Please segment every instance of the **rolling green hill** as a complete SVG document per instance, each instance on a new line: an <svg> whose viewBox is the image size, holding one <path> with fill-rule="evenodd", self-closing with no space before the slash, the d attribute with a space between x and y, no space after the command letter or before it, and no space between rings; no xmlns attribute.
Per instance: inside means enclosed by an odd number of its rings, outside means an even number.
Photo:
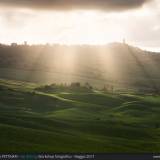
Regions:
<svg viewBox="0 0 160 160"><path fill-rule="evenodd" d="M112 93L99 91L90 89L86 91L80 88L75 90L71 89L69 90L59 86L59 89L47 92L42 90L38 90L37 88L42 87L36 84L17 81L12 81L1 79L0 84L0 152L48 152L116 152L134 153L141 152L160 152L160 96L142 95L127 93Z"/></svg>

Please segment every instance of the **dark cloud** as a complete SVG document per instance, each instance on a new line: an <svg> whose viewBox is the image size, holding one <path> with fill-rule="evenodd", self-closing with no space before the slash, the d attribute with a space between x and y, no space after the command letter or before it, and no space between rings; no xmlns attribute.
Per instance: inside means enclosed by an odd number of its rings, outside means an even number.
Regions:
<svg viewBox="0 0 160 160"><path fill-rule="evenodd" d="M0 5L10 6L17 7L33 8L38 9L53 9L62 10L79 9L94 9L110 11L120 11L137 8L142 6L149 1L152 1L150 0L0 0Z"/></svg>

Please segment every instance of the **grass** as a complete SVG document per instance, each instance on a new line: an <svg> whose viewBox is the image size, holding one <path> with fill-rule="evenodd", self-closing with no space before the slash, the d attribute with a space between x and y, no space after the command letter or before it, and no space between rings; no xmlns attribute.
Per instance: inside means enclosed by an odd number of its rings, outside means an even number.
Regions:
<svg viewBox="0 0 160 160"><path fill-rule="evenodd" d="M39 85L17 81L0 80L0 152L31 152L29 153L38 152L95 152L99 153L108 152L142 153L149 152L160 152L160 96L137 95L128 93L129 94L116 94L97 92L96 91L88 92L69 91L64 93L61 89L55 92L42 92L35 90Z"/></svg>

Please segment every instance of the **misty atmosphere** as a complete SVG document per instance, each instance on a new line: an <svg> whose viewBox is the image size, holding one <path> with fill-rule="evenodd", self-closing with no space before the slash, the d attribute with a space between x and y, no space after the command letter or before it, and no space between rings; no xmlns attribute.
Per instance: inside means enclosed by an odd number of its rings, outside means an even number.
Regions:
<svg viewBox="0 0 160 160"><path fill-rule="evenodd" d="M115 89L127 89L147 91L160 91L160 76L159 72L160 64L160 53L148 52L135 47L130 46L124 43L113 43L106 45L99 46L85 45L75 45L71 46L61 45L35 45L31 46L27 45L18 45L13 43L11 46L0 45L0 68L1 77L17 80L22 80L32 82L36 82L44 84L56 83L60 84L63 83L70 83L74 82L89 83L95 87L102 88L106 85L111 85L115 86Z"/></svg>
<svg viewBox="0 0 160 160"><path fill-rule="evenodd" d="M158 0L69 0L67 2L64 0L23 0L0 0L0 145L0 153L160 153L160 33L160 4Z"/></svg>

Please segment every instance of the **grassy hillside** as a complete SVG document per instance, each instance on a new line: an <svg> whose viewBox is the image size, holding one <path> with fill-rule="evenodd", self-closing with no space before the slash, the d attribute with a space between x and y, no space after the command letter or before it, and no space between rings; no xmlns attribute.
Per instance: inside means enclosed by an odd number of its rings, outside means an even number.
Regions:
<svg viewBox="0 0 160 160"><path fill-rule="evenodd" d="M37 84L14 81L0 80L0 152L101 152L134 152L160 152L160 96L139 95L128 93L105 93L101 91L89 90L86 91L80 88L82 91L70 89L67 90L60 86L57 91L51 90L48 92L42 90L38 90L39 86Z"/></svg>

